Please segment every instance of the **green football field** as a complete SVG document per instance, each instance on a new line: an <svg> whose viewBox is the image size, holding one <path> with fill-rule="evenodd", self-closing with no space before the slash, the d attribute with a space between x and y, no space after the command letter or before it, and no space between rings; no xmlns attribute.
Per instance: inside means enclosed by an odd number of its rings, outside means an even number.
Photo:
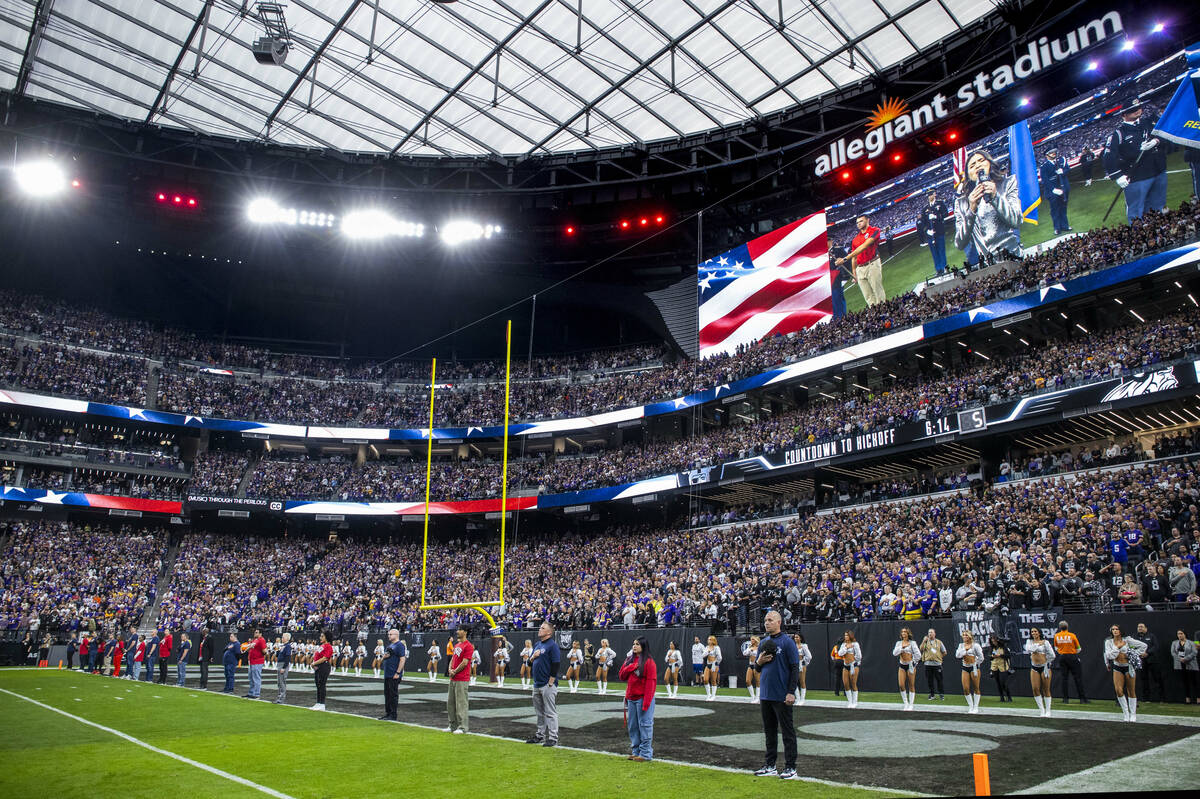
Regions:
<svg viewBox="0 0 1200 799"><path fill-rule="evenodd" d="M536 795L573 789L619 796L825 797L831 793L826 783L754 778L751 774L658 762L637 765L609 754L564 748L546 749L480 735L458 736L419 726L381 722L363 716L315 712L301 706L254 702L210 692L51 670L0 670L0 710L7 733L1 742L0 796L118 796L125 798L263 796L307 797L436 796L467 791L493 796ZM892 796L896 793L837 787L838 797ZM265 674L263 696L274 697L274 674ZM298 690L311 682L311 675L296 675L292 680ZM445 681L428 687L445 694ZM239 675L238 688L245 691L244 673ZM337 692L337 682L331 682L331 697Z"/></svg>
<svg viewBox="0 0 1200 799"><path fill-rule="evenodd" d="M345 797L383 795L438 796L457 785L502 796L548 791L621 796L838 797L970 794L972 752L989 752L993 791L1104 790L1114 776L1135 780L1142 790L1164 790L1200 779L1194 752L1200 741L1200 713L1196 707L1144 703L1138 726L1122 724L1111 699L1056 707L1054 719L1039 719L1029 698L1006 706L987 696L980 715L967 716L958 695L931 702L919 695L914 713L902 713L896 695L864 693L856 711L826 692L809 692L807 706L796 709L802 781L754 778L749 772L763 761L760 711L741 690L722 689L717 703L702 702L700 689L683 689L678 700L657 696L654 763L629 764L618 683L603 697L587 682L574 694L559 690L560 748L546 749L521 742L534 730L529 696L512 677L504 689L483 680L471 689L471 735L444 733L446 682L409 673L400 691L400 725L374 720L383 708L379 679L335 674L324 714L306 709L315 700L311 673L292 673L286 705L257 702L196 689L197 669L192 668L186 689L54 670L0 670L0 707L6 726L0 796L96 794L142 797L180 790L191 799L212 796ZM263 698L275 698L274 673L264 672ZM245 669L238 671L237 694L246 692ZM215 669L209 688L221 687Z"/></svg>
<svg viewBox="0 0 1200 799"><path fill-rule="evenodd" d="M1116 193L1116 185L1107 179L1093 181L1092 186L1084 186L1082 181L1073 181L1068 206L1068 220L1076 233L1099 227L1126 224L1124 200L1118 200L1105 224L1101 222ZM909 235L898 241L891 257L886 245L880 249L884 261L883 280L886 296L891 298L903 293L936 274L927 248L921 247L917 235ZM1180 152L1168 156L1168 176L1167 207L1176 208L1192 194L1191 173ZM1026 223L1021 226L1021 244L1027 248L1055 238L1048 205L1044 204L1039 210L1040 225ZM844 289L848 312L860 311L865 305L860 288L856 284ZM953 243L952 225L950 223L946 242L947 262L950 267L961 265L966 257Z"/></svg>

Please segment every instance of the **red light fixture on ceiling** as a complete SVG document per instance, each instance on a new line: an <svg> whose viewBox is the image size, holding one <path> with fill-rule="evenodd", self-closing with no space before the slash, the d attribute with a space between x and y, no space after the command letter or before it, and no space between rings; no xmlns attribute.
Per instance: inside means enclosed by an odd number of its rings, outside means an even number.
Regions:
<svg viewBox="0 0 1200 799"><path fill-rule="evenodd" d="M567 226L565 229L566 234L570 236L575 234L576 230L574 226Z"/></svg>
<svg viewBox="0 0 1200 799"><path fill-rule="evenodd" d="M948 141L956 141L958 137L957 132L951 131L947 136Z"/></svg>
<svg viewBox="0 0 1200 799"><path fill-rule="evenodd" d="M664 223L665 219L663 215L659 214L655 218L656 223L660 225Z"/></svg>
<svg viewBox="0 0 1200 799"><path fill-rule="evenodd" d="M627 220L621 220L620 223L620 227L623 229L628 229L630 226L630 222Z"/></svg>
<svg viewBox="0 0 1200 799"><path fill-rule="evenodd" d="M642 226L647 226L649 222L648 218L644 217L640 218L639 223Z"/></svg>
<svg viewBox="0 0 1200 799"><path fill-rule="evenodd" d="M873 165L874 164L868 163L864 166L864 171L869 172L873 170Z"/></svg>
<svg viewBox="0 0 1200 799"><path fill-rule="evenodd" d="M903 159L900 153L897 153L892 156L893 163L894 162L899 162Z"/></svg>
<svg viewBox="0 0 1200 799"><path fill-rule="evenodd" d="M847 170L841 173L841 177L843 181L849 181L851 177L851 172Z"/></svg>
<svg viewBox="0 0 1200 799"><path fill-rule="evenodd" d="M199 206L199 200L195 196L179 193L156 192L154 195L155 199L159 204L170 205L191 210L198 210Z"/></svg>

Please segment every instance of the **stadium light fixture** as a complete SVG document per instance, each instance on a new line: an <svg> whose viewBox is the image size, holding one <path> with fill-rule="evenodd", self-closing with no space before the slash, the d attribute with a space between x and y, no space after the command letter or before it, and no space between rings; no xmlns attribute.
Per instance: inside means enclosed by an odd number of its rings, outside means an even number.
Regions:
<svg viewBox="0 0 1200 799"><path fill-rule="evenodd" d="M438 227L442 242L449 246L456 246L460 244L481 239L489 239L501 232L501 226L489 224L485 225L469 220L452 220Z"/></svg>
<svg viewBox="0 0 1200 799"><path fill-rule="evenodd" d="M569 225L565 229L566 235L571 236L575 234L576 230L574 226Z"/></svg>
<svg viewBox="0 0 1200 799"><path fill-rule="evenodd" d="M284 224L292 226L321 227L332 227L337 218L334 214L318 211L282 207L274 199L262 197L254 200L247 206L247 218L254 224Z"/></svg>
<svg viewBox="0 0 1200 799"><path fill-rule="evenodd" d="M1098 70L1099 64L1097 61L1093 60L1088 62L1086 69L1086 71L1093 72Z"/></svg>
<svg viewBox="0 0 1200 799"><path fill-rule="evenodd" d="M341 232L350 239L361 240L376 240L392 237L400 237L419 238L424 236L424 225L397 219L385 211L374 209L350 212L342 218Z"/></svg>
<svg viewBox="0 0 1200 799"><path fill-rule="evenodd" d="M950 141L956 141L958 138L958 134L956 131L952 131L947 134L947 139Z"/></svg>
<svg viewBox="0 0 1200 799"><path fill-rule="evenodd" d="M622 220L621 219L620 224L621 229L627 229L631 226L628 220Z"/></svg>
<svg viewBox="0 0 1200 799"><path fill-rule="evenodd" d="M1127 38L1122 45L1121 50L1127 52L1133 50L1136 44L1136 40L1131 38Z"/></svg>
<svg viewBox="0 0 1200 799"><path fill-rule="evenodd" d="M1029 97L1022 97L1019 104L1021 107L1025 107L1029 105L1031 101Z"/></svg>
<svg viewBox="0 0 1200 799"><path fill-rule="evenodd" d="M20 164L14 167L14 177L18 187L24 193L33 197L43 198L56 195L65 190L68 184L67 176L61 167L53 161L48 159Z"/></svg>
<svg viewBox="0 0 1200 799"><path fill-rule="evenodd" d="M851 177L851 172L847 170L841 173L841 177L843 181L849 181Z"/></svg>
<svg viewBox="0 0 1200 799"><path fill-rule="evenodd" d="M1165 28L1164 24L1161 22L1156 22L1150 31L1155 34L1162 33Z"/></svg>

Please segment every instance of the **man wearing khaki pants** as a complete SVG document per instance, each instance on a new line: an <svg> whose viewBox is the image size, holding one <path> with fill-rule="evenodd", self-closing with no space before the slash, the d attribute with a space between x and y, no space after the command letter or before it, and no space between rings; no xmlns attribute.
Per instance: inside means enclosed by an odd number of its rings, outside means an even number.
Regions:
<svg viewBox="0 0 1200 799"><path fill-rule="evenodd" d="M853 240L851 252L847 256L836 259L835 264L840 266L847 261L851 262L852 275L858 282L867 306L874 306L886 300L882 282L882 263L878 254L878 246L881 236L880 229L870 226L867 215L862 215L856 218L856 225L859 232Z"/></svg>

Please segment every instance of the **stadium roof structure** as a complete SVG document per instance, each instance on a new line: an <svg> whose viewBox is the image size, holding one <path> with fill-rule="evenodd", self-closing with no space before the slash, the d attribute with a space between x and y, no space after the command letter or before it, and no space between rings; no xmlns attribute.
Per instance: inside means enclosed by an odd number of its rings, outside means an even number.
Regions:
<svg viewBox="0 0 1200 799"><path fill-rule="evenodd" d="M505 0L293 0L275 3L210 0L0 0L0 92L196 134L343 152L410 157L536 157L599 151L679 138L757 120L882 74L997 10L990 0ZM283 64L257 62L252 44L272 33L290 47Z"/></svg>

